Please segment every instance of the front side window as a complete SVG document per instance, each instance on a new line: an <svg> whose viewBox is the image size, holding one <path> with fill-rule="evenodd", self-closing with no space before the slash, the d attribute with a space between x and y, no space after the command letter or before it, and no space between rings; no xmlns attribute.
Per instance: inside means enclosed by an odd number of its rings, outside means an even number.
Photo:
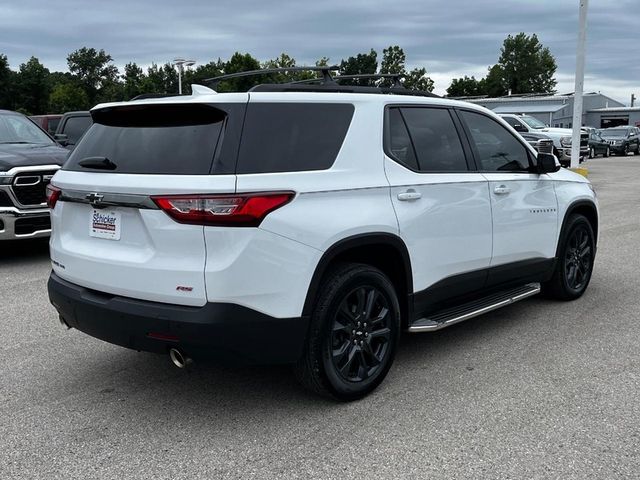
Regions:
<svg viewBox="0 0 640 480"><path fill-rule="evenodd" d="M463 148L451 115L447 109L422 107L390 108L388 118L389 146L389 152L396 160L412 169L422 172L459 172L468 170Z"/></svg>
<svg viewBox="0 0 640 480"><path fill-rule="evenodd" d="M529 171L531 165L529 155L526 147L498 122L484 115L467 111L461 111L460 114L470 131L472 143L475 147L480 170L491 172L514 172Z"/></svg>

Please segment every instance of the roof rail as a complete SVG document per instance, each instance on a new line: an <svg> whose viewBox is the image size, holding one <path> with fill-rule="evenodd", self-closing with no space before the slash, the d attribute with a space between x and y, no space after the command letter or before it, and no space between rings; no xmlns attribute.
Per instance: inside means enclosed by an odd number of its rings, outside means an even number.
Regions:
<svg viewBox="0 0 640 480"><path fill-rule="evenodd" d="M360 86L340 85L337 83L328 85L324 84L316 85L312 84L290 83L282 84L263 84L257 85L250 89L249 92L308 92L331 93L357 93L380 94L391 94L413 96L418 96L436 98L440 98L438 95L424 91L393 87L382 87Z"/></svg>
<svg viewBox="0 0 640 480"><path fill-rule="evenodd" d="M149 93L145 93L147 94L141 94L134 97L129 100L130 101L141 100L145 99L162 98L178 96L180 95L176 94L150 93Z"/></svg>
<svg viewBox="0 0 640 480"><path fill-rule="evenodd" d="M209 84L214 87L219 83L226 80L250 76L266 75L276 73L281 73L301 71L318 71L322 73L322 77L321 80L325 83L333 83L333 78L329 72L339 70L339 66L302 66L300 67L288 67L264 69L238 72L219 76L203 80L203 83Z"/></svg>

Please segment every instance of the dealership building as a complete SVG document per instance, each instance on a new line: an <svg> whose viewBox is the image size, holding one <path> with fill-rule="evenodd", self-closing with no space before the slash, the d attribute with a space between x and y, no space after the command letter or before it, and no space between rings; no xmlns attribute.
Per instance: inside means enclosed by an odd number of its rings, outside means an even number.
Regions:
<svg viewBox="0 0 640 480"><path fill-rule="evenodd" d="M479 97L465 97L460 99L484 106L499 114L525 114L535 117L549 126L571 128L573 119L574 94L560 95L537 94L515 95L495 98ZM583 98L583 116L582 125L599 128L605 128L623 125L640 126L640 107L627 107L622 103L600 93L584 93Z"/></svg>

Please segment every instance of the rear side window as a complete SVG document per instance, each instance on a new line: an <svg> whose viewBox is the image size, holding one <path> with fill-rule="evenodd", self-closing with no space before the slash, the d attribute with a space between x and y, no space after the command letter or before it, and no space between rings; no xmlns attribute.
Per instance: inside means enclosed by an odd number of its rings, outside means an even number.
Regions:
<svg viewBox="0 0 640 480"><path fill-rule="evenodd" d="M389 109L389 127L388 147L393 157L401 163L410 168L424 173L429 172L459 172L468 170L465 154L456 128L450 113L447 109L420 107L402 107ZM409 142L408 148L413 147L414 153L403 154L403 145L407 144L407 134Z"/></svg>
<svg viewBox="0 0 640 480"><path fill-rule="evenodd" d="M93 112L94 124L75 148L63 168L67 170L84 171L95 170L91 163L82 160L106 158L117 167L111 170L97 169L106 173L151 174L186 174L197 175L210 173L218 142L228 114L223 110L206 105L182 105L153 105L118 107Z"/></svg>
<svg viewBox="0 0 640 480"><path fill-rule="evenodd" d="M527 148L499 123L488 117L477 113L461 110L460 114L466 123L471 135L471 141L476 150L481 170L489 172L527 172L530 168L530 159Z"/></svg>
<svg viewBox="0 0 640 480"><path fill-rule="evenodd" d="M294 103L250 103L247 108L247 113L239 153L237 168L237 174L325 170L332 166L342 145L352 119L354 108L352 104Z"/></svg>
<svg viewBox="0 0 640 480"><path fill-rule="evenodd" d="M73 145L76 144L91 125L92 121L90 116L86 116L69 117L64 125L64 130L62 133L67 135L68 140L69 144Z"/></svg>

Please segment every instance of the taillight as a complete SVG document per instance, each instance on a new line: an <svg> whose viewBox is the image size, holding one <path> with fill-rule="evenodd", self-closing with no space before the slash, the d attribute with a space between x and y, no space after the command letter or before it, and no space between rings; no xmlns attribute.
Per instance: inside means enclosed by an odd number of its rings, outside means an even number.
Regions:
<svg viewBox="0 0 640 480"><path fill-rule="evenodd" d="M61 194L61 190L58 188L49 184L46 188L46 201L49 208L53 209L55 206Z"/></svg>
<svg viewBox="0 0 640 480"><path fill-rule="evenodd" d="M185 195L151 196L152 200L165 212L176 221L180 223L199 225L220 226L257 227L269 213L289 202L295 196L294 192L272 192L268 193L233 194L227 195Z"/></svg>

